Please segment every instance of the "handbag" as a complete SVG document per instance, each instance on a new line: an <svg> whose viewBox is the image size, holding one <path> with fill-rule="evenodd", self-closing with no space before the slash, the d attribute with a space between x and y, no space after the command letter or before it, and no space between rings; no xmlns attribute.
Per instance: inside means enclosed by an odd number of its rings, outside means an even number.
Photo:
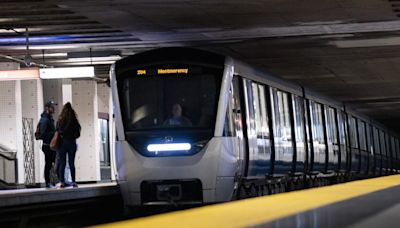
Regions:
<svg viewBox="0 0 400 228"><path fill-rule="evenodd" d="M57 151L59 148L61 139L60 135L58 131L56 131L50 143L50 149L54 151Z"/></svg>

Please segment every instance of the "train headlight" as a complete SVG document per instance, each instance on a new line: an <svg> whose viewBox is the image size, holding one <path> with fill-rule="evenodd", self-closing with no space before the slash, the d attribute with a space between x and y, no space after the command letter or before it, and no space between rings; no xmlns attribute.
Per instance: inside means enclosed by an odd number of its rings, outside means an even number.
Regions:
<svg viewBox="0 0 400 228"><path fill-rule="evenodd" d="M147 150L150 152L155 152L172 151L189 151L191 148L191 144L189 143L165 143L163 144L150 144L147 146Z"/></svg>

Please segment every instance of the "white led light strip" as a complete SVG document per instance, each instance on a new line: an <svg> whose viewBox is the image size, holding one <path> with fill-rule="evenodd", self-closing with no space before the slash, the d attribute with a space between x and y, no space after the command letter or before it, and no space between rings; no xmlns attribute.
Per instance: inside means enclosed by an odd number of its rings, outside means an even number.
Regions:
<svg viewBox="0 0 400 228"><path fill-rule="evenodd" d="M170 151L186 151L191 149L191 145L188 143L168 143L164 144L150 144L147 146L147 150L150 152Z"/></svg>
<svg viewBox="0 0 400 228"><path fill-rule="evenodd" d="M70 78L93 78L95 75L94 69L93 65L88 67L73 67L53 68L48 68L40 69L40 78L45 79L49 79Z"/></svg>

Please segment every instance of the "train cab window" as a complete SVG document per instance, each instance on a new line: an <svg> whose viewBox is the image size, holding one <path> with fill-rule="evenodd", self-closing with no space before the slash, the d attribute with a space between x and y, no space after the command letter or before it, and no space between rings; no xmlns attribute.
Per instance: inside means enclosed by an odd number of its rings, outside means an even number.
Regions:
<svg viewBox="0 0 400 228"><path fill-rule="evenodd" d="M288 162L292 161L293 157L292 140L292 131L290 122L289 101L289 94L275 88L270 88L271 99L272 115L274 134L275 151L276 155L275 159L279 161L284 161Z"/></svg>
<svg viewBox="0 0 400 228"><path fill-rule="evenodd" d="M360 149L364 151L368 150L367 149L366 138L365 126L365 122L358 119L358 132L360 144Z"/></svg>
<svg viewBox="0 0 400 228"><path fill-rule="evenodd" d="M149 73L144 75L137 73L124 78L119 82L121 102L121 107L124 107L123 114L124 124L127 131L152 129L179 128L204 128L213 129L216 117L217 106L222 75L222 69L202 67L195 68L184 66L182 71L160 71L161 67L155 66L145 72ZM151 75L150 71L157 72Z"/></svg>
<svg viewBox="0 0 400 228"><path fill-rule="evenodd" d="M349 119L349 123L350 139L350 143L352 148L358 149L359 147L359 143L357 135L357 119L355 117L351 117L350 115Z"/></svg>

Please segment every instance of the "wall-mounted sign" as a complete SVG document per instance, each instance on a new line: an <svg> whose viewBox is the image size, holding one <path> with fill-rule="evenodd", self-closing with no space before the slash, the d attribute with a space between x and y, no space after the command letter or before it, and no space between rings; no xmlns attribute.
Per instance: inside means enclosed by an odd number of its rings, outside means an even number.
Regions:
<svg viewBox="0 0 400 228"><path fill-rule="evenodd" d="M37 68L27 68L29 69L13 70L6 70L0 71L0 81L20 80L39 79L39 69Z"/></svg>

